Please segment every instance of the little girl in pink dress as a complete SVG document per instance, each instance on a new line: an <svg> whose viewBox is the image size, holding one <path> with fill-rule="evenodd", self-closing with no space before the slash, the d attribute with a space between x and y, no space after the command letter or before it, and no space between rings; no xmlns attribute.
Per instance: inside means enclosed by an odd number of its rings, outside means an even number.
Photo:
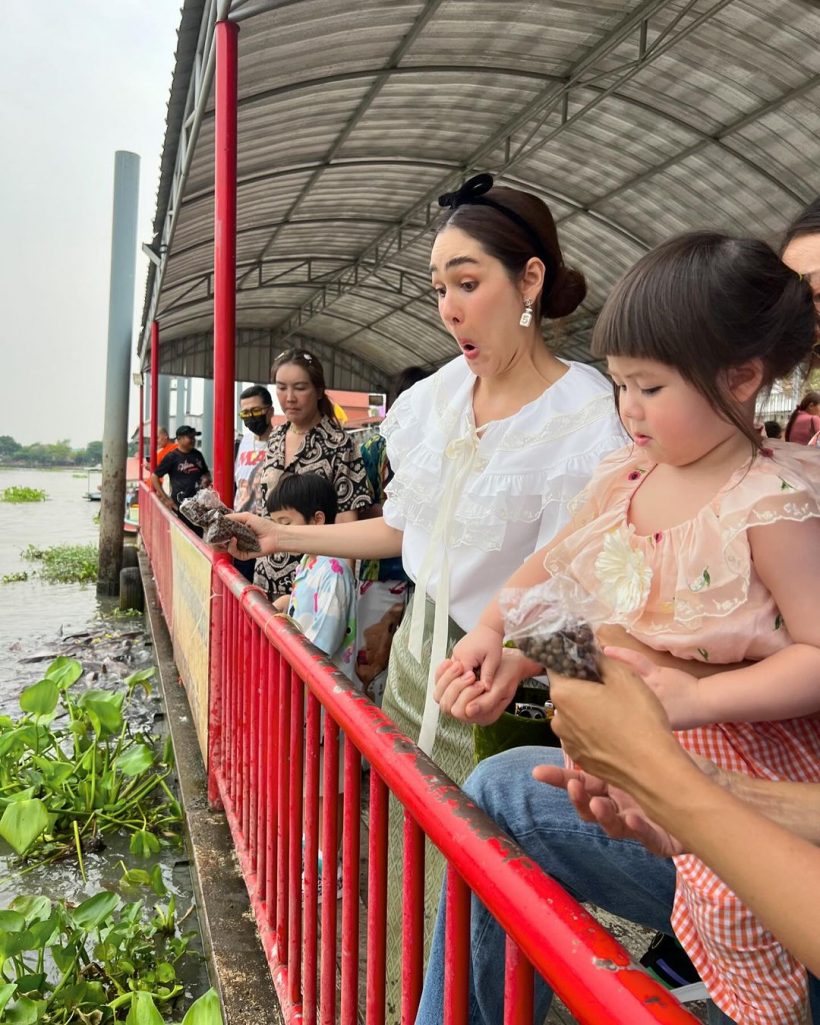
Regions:
<svg viewBox="0 0 820 1025"><path fill-rule="evenodd" d="M576 515L562 534L523 565L507 586L532 587L552 576L567 576L599 600L610 621L659 654L647 680L661 699L683 747L724 767L761 778L818 782L820 772L820 617L813 597L820 574L820 452L776 441L764 449L753 427L756 394L810 356L816 326L810 288L763 243L700 232L669 241L642 259L617 285L600 316L593 338L593 354L606 358L632 445L606 458L580 498ZM801 1025L805 1020L805 970L704 863L692 855L675 858L678 876L672 924L716 1004L739 1025ZM508 703L518 682L539 668L520 653L502 649L503 621L494 601L440 669L436 692L443 709L470 722L491 722ZM647 661L625 649L606 649L607 653L639 668Z"/></svg>

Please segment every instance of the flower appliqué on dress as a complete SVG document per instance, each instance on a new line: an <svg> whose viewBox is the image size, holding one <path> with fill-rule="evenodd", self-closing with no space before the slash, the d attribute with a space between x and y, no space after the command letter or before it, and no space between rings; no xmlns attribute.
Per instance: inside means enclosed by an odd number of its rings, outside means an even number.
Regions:
<svg viewBox="0 0 820 1025"><path fill-rule="evenodd" d="M711 578L707 566L702 572L699 577L692 582L689 586L690 590L696 593L701 591L708 587L711 582Z"/></svg>
<svg viewBox="0 0 820 1025"><path fill-rule="evenodd" d="M614 613L622 615L632 613L645 603L652 583L652 568L648 566L643 552L632 548L628 540L635 529L631 525L626 531L622 529L612 531L605 536L602 549L595 561L594 567L596 576L601 586L600 595L609 605Z"/></svg>

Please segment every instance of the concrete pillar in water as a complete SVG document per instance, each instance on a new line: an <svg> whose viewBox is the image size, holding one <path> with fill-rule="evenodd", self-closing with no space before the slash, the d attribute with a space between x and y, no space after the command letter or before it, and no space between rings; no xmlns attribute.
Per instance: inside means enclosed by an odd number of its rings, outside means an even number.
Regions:
<svg viewBox="0 0 820 1025"><path fill-rule="evenodd" d="M103 434L102 483L97 594L116 595L119 590L119 577L122 564L123 525L125 502L125 479L128 439L128 418L136 253L139 174L139 155L124 151L116 151L115 158L105 406Z"/></svg>
<svg viewBox="0 0 820 1025"><path fill-rule="evenodd" d="M214 409L214 383L212 378L205 378L203 382L204 386L203 395L202 436L199 440L199 447L210 469L213 470L213 431L214 421L213 417Z"/></svg>

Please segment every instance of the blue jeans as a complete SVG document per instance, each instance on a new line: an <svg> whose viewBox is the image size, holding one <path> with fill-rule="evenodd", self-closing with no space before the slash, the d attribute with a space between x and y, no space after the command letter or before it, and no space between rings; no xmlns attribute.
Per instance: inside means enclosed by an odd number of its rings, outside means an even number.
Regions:
<svg viewBox="0 0 820 1025"><path fill-rule="evenodd" d="M670 918L675 887L675 870L671 861L653 856L636 842L612 840L596 825L581 821L564 791L536 782L531 775L534 766L545 763L564 764L561 750L529 747L517 748L481 762L465 783L463 791L521 846L523 850L578 901L589 901L620 917L658 931L671 933ZM503 1020L505 934L483 905L473 896L471 922L471 971L468 1018L470 1025L499 1025ZM441 901L416 1025L439 1025L443 1019L444 902ZM534 1003L534 1025L540 1025L547 1016L553 993L536 973ZM820 990L815 979L811 981L815 1025L820 1025ZM709 1023L728 1023L732 1021L712 1004L709 1014Z"/></svg>

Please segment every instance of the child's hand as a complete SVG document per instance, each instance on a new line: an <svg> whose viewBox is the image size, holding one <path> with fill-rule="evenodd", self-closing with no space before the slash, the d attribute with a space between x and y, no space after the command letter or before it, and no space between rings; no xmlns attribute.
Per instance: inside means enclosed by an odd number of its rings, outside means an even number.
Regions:
<svg viewBox="0 0 820 1025"><path fill-rule="evenodd" d="M290 603L291 598L290 594L286 594L280 596L274 600L273 605L277 612L283 613L287 613Z"/></svg>
<svg viewBox="0 0 820 1025"><path fill-rule="evenodd" d="M471 724L488 725L496 721L513 699L517 688L521 681L540 671L540 667L516 650L503 649L501 662L489 686L477 680L474 671L465 669L462 663L454 659L443 663L438 672L434 696L443 711L460 720Z"/></svg>
<svg viewBox="0 0 820 1025"><path fill-rule="evenodd" d="M461 663L466 670L475 670L485 690L491 686L495 672L500 663L503 646L503 636L497 631L487 626L479 625L463 637L454 647L452 659Z"/></svg>
<svg viewBox="0 0 820 1025"><path fill-rule="evenodd" d="M603 650L604 655L626 665L640 676L661 702L673 729L684 731L713 721L706 710L702 689L703 683L696 677L682 670L657 666L646 656L631 649L607 646Z"/></svg>

